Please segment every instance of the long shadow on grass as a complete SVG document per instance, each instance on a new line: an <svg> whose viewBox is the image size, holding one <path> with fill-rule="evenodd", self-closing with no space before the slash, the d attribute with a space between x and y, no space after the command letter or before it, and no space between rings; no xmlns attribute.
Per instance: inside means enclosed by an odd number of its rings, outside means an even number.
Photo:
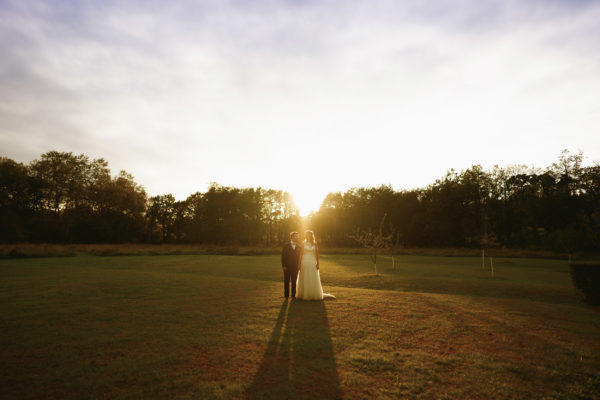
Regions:
<svg viewBox="0 0 600 400"><path fill-rule="evenodd" d="M340 385L336 367L327 314L323 302L310 302L294 300L289 303L285 302L282 306L266 349L260 366L251 384L246 392L246 399L338 399L342 397Z"/></svg>

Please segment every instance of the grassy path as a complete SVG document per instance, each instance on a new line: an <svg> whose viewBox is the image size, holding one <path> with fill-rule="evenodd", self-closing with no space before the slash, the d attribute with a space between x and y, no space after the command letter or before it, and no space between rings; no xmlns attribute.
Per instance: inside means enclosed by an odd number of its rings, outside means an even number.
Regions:
<svg viewBox="0 0 600 400"><path fill-rule="evenodd" d="M313 398L556 399L600 399L600 311L579 302L562 261L515 259L498 265L497 276L492 280L476 258L403 257L397 271L382 266L383 275L374 277L364 256L341 255L324 257L322 275L325 289L339 298L325 302L283 302L276 256L235 257L231 256L85 257L0 261L1 351L0 397L4 399L70 398L85 399L119 398L182 399L215 398Z"/></svg>

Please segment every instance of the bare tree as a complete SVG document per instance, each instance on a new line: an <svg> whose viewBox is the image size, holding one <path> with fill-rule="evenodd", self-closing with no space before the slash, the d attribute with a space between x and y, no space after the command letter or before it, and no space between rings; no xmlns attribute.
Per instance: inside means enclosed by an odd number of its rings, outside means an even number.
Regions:
<svg viewBox="0 0 600 400"><path fill-rule="evenodd" d="M394 233L384 233L384 224L387 214L384 214L382 218L377 231L375 232L370 228L366 230L355 228L352 233L347 236L354 240L364 247L371 250L371 257L374 267L374 271L378 276L377 263L377 253L382 250L389 249L393 242Z"/></svg>

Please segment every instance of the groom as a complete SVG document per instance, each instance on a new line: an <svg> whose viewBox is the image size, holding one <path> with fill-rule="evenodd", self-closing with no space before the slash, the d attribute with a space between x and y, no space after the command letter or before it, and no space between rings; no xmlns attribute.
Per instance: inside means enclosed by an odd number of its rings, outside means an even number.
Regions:
<svg viewBox="0 0 600 400"><path fill-rule="evenodd" d="M292 299L295 299L296 293L296 283L298 272L298 266L301 247L299 243L299 232L290 232L290 242L286 243L282 249L281 262L284 275L284 295L287 300L289 296L289 285L291 279L291 291Z"/></svg>

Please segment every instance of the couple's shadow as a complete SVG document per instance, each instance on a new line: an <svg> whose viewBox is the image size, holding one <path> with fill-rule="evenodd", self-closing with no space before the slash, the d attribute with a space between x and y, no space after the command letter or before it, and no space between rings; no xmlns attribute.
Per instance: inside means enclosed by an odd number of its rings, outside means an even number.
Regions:
<svg viewBox="0 0 600 400"><path fill-rule="evenodd" d="M322 301L301 301L295 300L282 303L280 311L261 363L253 381L245 393L247 399L338 399L342 397L325 306Z"/></svg>

